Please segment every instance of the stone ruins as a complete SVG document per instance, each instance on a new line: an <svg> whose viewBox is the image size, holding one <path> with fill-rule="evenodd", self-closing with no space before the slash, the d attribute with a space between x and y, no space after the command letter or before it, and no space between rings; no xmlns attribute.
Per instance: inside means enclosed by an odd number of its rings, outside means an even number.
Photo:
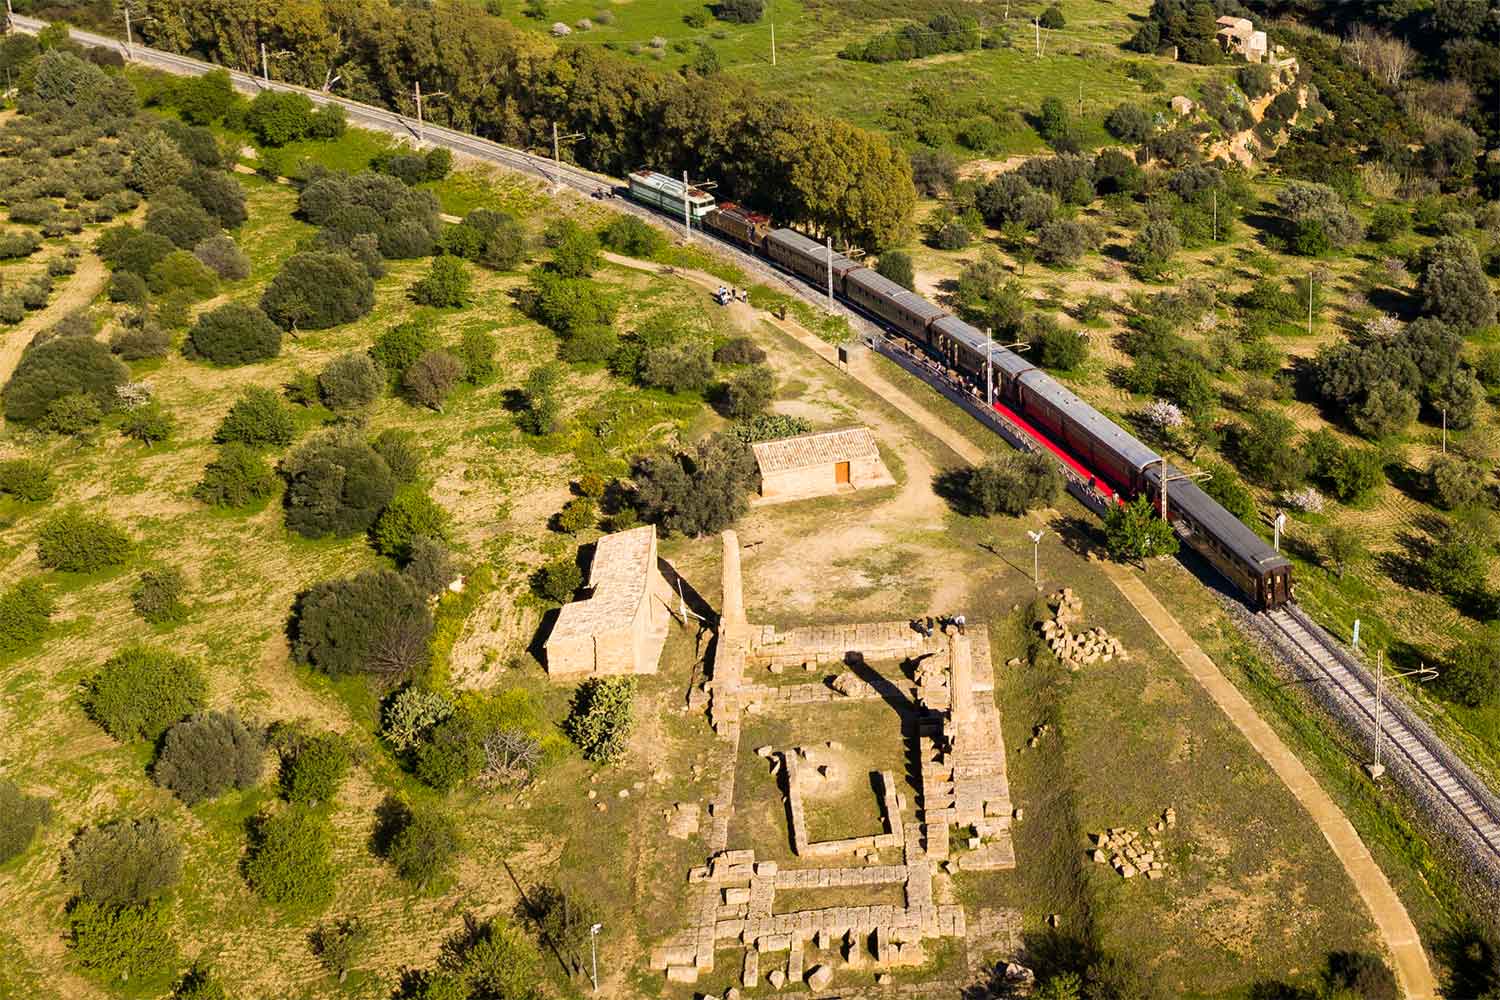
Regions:
<svg viewBox="0 0 1500 1000"><path fill-rule="evenodd" d="M596 544L589 575L589 597L564 605L544 646L548 675L574 677L581 674L655 674L667 636L670 611L677 600L658 567L656 527L648 525L602 536Z"/></svg>
<svg viewBox="0 0 1500 1000"><path fill-rule="evenodd" d="M951 936L1006 951L1019 946L1020 914L1014 910L982 909L971 915L934 892L934 882L955 872L1015 868L1010 826L1017 813L1010 800L999 715L994 703L989 637L983 625L923 636L906 621L787 629L750 624L745 614L738 538L728 530L723 535L723 603L710 678L690 695L689 708L705 711L723 749L716 759L717 787L706 809L708 859L687 875L694 925L652 951L650 964L672 982L695 983L733 949L740 986L826 990L843 968L875 971L924 964L929 941ZM883 701L893 709L891 740L907 740L918 764L915 801L907 801L891 771L875 772L883 829L834 840L812 841L804 814L804 798L821 783L847 779L837 739L754 749L783 790L792 853L809 867L757 858L756 850L729 848L742 719L757 713L773 714L789 706L849 700ZM776 893L794 890L800 899L819 890L844 890L830 905L777 912ZM902 906L876 894L869 905L848 905L848 889L899 889ZM914 676L897 680L868 666L879 661L914 664ZM776 675L791 671L823 673L823 683L775 683Z"/></svg>
<svg viewBox="0 0 1500 1000"><path fill-rule="evenodd" d="M1165 876L1168 864L1164 857L1161 836L1166 830L1175 829L1177 821L1175 809L1169 806L1162 814L1161 819L1149 827L1147 833L1122 827L1113 828L1090 835L1094 845L1089 855L1095 863L1108 864L1123 878L1129 879L1141 874L1151 881Z"/></svg>
<svg viewBox="0 0 1500 1000"><path fill-rule="evenodd" d="M1081 666L1100 662L1108 663L1115 659L1127 660L1128 656L1122 644L1103 629L1097 627L1074 633L1071 628L1082 618L1082 600L1068 587L1050 596L1049 602L1056 609L1054 617L1041 622L1039 627L1053 654L1065 665L1076 672Z"/></svg>

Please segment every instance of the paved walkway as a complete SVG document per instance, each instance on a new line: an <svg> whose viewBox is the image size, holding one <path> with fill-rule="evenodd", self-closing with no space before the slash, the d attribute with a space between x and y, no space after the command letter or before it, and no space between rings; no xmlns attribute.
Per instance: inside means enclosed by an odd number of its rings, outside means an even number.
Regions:
<svg viewBox="0 0 1500 1000"><path fill-rule="evenodd" d="M1346 817L1289 748L1129 567L1104 561L1105 574L1180 661L1309 813L1339 860L1371 914L1393 962L1398 982L1409 1000L1433 1000L1438 996L1437 985L1417 930L1398 896ZM846 372L967 461L978 465L987 458L983 449L943 421L940 417L877 373L869 361L849 365ZM792 320L761 317L831 364L837 364L837 349ZM716 287L723 282L707 273L678 269L674 272L706 287ZM660 272L659 266L606 252L606 258L626 266Z"/></svg>
<svg viewBox="0 0 1500 1000"><path fill-rule="evenodd" d="M1238 689L1222 673L1133 570L1117 563L1102 563L1105 573L1224 713L1274 771L1314 821L1340 861L1372 916L1391 955L1398 981L1405 995L1413 1000L1430 1000L1437 995L1437 986L1415 926L1396 893L1347 818L1287 746Z"/></svg>

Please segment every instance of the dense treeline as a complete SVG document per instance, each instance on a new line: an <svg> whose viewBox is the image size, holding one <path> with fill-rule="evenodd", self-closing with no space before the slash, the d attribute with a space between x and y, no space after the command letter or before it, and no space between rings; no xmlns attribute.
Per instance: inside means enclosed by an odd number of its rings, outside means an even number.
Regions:
<svg viewBox="0 0 1500 1000"><path fill-rule="evenodd" d="M584 133L571 150L578 162L618 175L646 164L674 174L684 171L718 180L722 191L784 220L858 243L880 246L890 243L911 214L915 201L907 158L886 139L719 74L702 77L650 71L595 46L562 47L488 15L477 5L448 0L430 5L393 5L381 0L360 0L340 5L248 7L224 0L190 4L143 3L135 9L143 38L153 46L206 58L243 71L259 67L259 43L265 41L275 76L318 89L337 74L336 94L412 113L413 83L448 95L423 109L432 120L521 147L542 144L555 120L562 129Z"/></svg>

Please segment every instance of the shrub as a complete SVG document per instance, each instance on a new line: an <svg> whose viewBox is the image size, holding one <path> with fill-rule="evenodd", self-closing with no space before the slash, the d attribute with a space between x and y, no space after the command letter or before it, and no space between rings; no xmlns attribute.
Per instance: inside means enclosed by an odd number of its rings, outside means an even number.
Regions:
<svg viewBox="0 0 1500 1000"><path fill-rule="evenodd" d="M199 166L189 173L180 183L182 189L189 194L218 225L226 229L233 229L244 223L248 219L244 190L234 176L223 171ZM193 240L191 247L197 247L203 240ZM212 234L206 234L203 239L211 238Z"/></svg>
<svg viewBox="0 0 1500 1000"><path fill-rule="evenodd" d="M196 665L185 657L144 646L128 646L112 657L86 685L84 703L86 710L109 734L122 742L137 739L155 740L172 724L202 707L206 692L206 685Z"/></svg>
<svg viewBox="0 0 1500 1000"><path fill-rule="evenodd" d="M17 785L7 779L0 779L0 865L24 852L30 846L38 831L50 820L51 810L49 801L45 798L26 795Z"/></svg>
<svg viewBox="0 0 1500 1000"><path fill-rule="evenodd" d="M245 125L259 143L274 147L279 147L306 137L311 129L314 110L311 100L304 95L266 90L258 93L245 111Z"/></svg>
<svg viewBox="0 0 1500 1000"><path fill-rule="evenodd" d="M663 389L671 393L699 392L708 384L713 375L713 367L702 344L689 343L647 348L640 359L638 374L639 381L647 387Z"/></svg>
<svg viewBox="0 0 1500 1000"><path fill-rule="evenodd" d="M1468 331L1494 323L1497 313L1496 298L1473 245L1462 236L1445 236L1424 251L1420 262L1421 272L1420 291L1424 312L1461 331Z"/></svg>
<svg viewBox="0 0 1500 1000"><path fill-rule="evenodd" d="M194 491L194 496L202 502L213 506L236 508L248 507L268 498L274 493L277 481L276 476L263 456L249 445L232 440L222 446L216 458L205 467L203 477Z"/></svg>
<svg viewBox="0 0 1500 1000"><path fill-rule="evenodd" d="M774 395L775 388L774 375L768 367L755 364L733 377L726 386L723 401L724 414L733 419L743 419L759 415L767 410Z"/></svg>
<svg viewBox="0 0 1500 1000"><path fill-rule="evenodd" d="M323 329L350 322L368 313L374 305L373 282L365 268L346 254L308 251L294 254L271 282L261 299L261 309L284 329Z"/></svg>
<svg viewBox="0 0 1500 1000"><path fill-rule="evenodd" d="M377 398L386 381L376 362L366 353L348 352L332 359L317 377L318 395L324 404L335 411L361 408L370 404Z"/></svg>
<svg viewBox="0 0 1500 1000"><path fill-rule="evenodd" d="M45 634L56 606L38 580L32 579L18 582L0 595L0 654L8 654L32 645Z"/></svg>
<svg viewBox="0 0 1500 1000"><path fill-rule="evenodd" d="M451 518L425 491L414 488L408 488L398 492L381 514L373 529L373 540L377 551L404 562L410 554L411 545L417 537L424 537L441 541L447 541Z"/></svg>
<svg viewBox="0 0 1500 1000"><path fill-rule="evenodd" d="M747 336L739 336L730 339L715 350L712 357L715 362L728 365L762 364L768 355Z"/></svg>
<svg viewBox="0 0 1500 1000"><path fill-rule="evenodd" d="M253 386L246 389L231 407L215 432L215 440L221 444L235 442L257 448L286 446L296 435L296 421L291 410L275 391L265 387Z"/></svg>
<svg viewBox="0 0 1500 1000"><path fill-rule="evenodd" d="M189 356L205 358L220 365L240 365L269 359L279 355L283 331L260 309L244 303L230 302L200 316L188 335Z"/></svg>
<svg viewBox="0 0 1500 1000"><path fill-rule="evenodd" d="M180 954L170 936L171 915L162 905L111 907L84 900L74 905L67 913L73 957L81 966L114 982L137 984L172 975L180 965Z"/></svg>
<svg viewBox="0 0 1500 1000"><path fill-rule="evenodd" d="M1156 556L1176 553L1178 546L1177 539L1169 523L1161 518L1158 510L1147 497L1141 496L1131 503L1112 507L1105 519L1106 544L1112 556L1124 560L1142 560Z"/></svg>
<svg viewBox="0 0 1500 1000"><path fill-rule="evenodd" d="M8 494L21 501L36 502L50 500L55 492L55 483L47 465L28 459L0 460L0 493Z"/></svg>
<svg viewBox="0 0 1500 1000"><path fill-rule="evenodd" d="M7 420L25 422L41 419L54 401L65 396L79 394L91 397L105 411L114 405L116 387L129 379L128 369L110 353L109 347L102 342L85 337L59 337L26 349L3 392L4 415Z"/></svg>
<svg viewBox="0 0 1500 1000"><path fill-rule="evenodd" d="M173 186L162 189L152 194L146 217L145 231L166 237L178 248L188 250L217 233L219 229L217 221L189 194L181 188Z"/></svg>
<svg viewBox="0 0 1500 1000"><path fill-rule="evenodd" d="M1017 454L1008 453L991 459L970 472L964 490L965 498L975 511L986 516L1002 513L1012 516L1018 516L1033 508L1047 506L1056 500L1062 488L1062 478L1055 462L1043 453Z"/></svg>
<svg viewBox="0 0 1500 1000"><path fill-rule="evenodd" d="M310 806L332 802L353 761L350 745L341 735L330 732L301 739L283 759L280 778L283 793L289 802Z"/></svg>
<svg viewBox="0 0 1500 1000"><path fill-rule="evenodd" d="M144 304L148 297L148 288L145 280L142 276L131 271L120 270L113 273L107 287L108 298L112 302L140 305Z"/></svg>
<svg viewBox="0 0 1500 1000"><path fill-rule="evenodd" d="M131 541L124 531L106 518L92 516L75 507L52 514L41 526L37 539L38 562L46 568L69 572L90 572L121 565L130 553Z"/></svg>
<svg viewBox="0 0 1500 1000"><path fill-rule="evenodd" d="M576 497L566 502L555 518L555 524L558 529L571 535L575 535L595 524L597 520L597 510L593 500L586 497Z"/></svg>
<svg viewBox="0 0 1500 1000"><path fill-rule="evenodd" d="M1176 226L1169 219L1150 220L1137 234L1127 249L1127 256L1144 278L1157 278L1164 272L1182 245L1181 237Z"/></svg>
<svg viewBox="0 0 1500 1000"><path fill-rule="evenodd" d="M1481 708L1495 702L1500 695L1500 645L1493 636L1480 636L1466 642L1453 653L1446 668L1439 676L1435 685L1444 697L1473 708Z"/></svg>
<svg viewBox="0 0 1500 1000"><path fill-rule="evenodd" d="M1065 329L1049 317L1033 313L1023 325L1022 334L1032 347L1032 354L1042 366L1056 370L1075 370L1084 363L1089 353L1089 339L1080 331Z"/></svg>
<svg viewBox="0 0 1500 1000"><path fill-rule="evenodd" d="M1381 958L1370 953L1341 951L1331 953L1328 958L1325 979L1330 989L1336 993L1345 992L1362 1000L1398 1000L1402 993L1398 986L1394 975Z"/></svg>
<svg viewBox="0 0 1500 1000"><path fill-rule="evenodd" d="M413 432L395 428L388 428L380 433L372 442L373 449L385 460L394 480L398 484L412 483L421 473L421 455Z"/></svg>
<svg viewBox="0 0 1500 1000"><path fill-rule="evenodd" d="M314 111L309 120L308 135L312 138L332 140L342 137L347 128L347 117L343 107L329 103L321 106Z"/></svg>
<svg viewBox="0 0 1500 1000"><path fill-rule="evenodd" d="M447 873L456 862L461 843L456 825L450 817L433 807L405 810L398 827L391 838L386 857L403 880L422 890Z"/></svg>
<svg viewBox="0 0 1500 1000"><path fill-rule="evenodd" d="M441 345L435 333L427 324L417 321L409 321L393 327L378 335L369 353L390 379L392 385L399 385L406 369L427 351L438 349Z"/></svg>
<svg viewBox="0 0 1500 1000"><path fill-rule="evenodd" d="M417 304L438 307L461 307L467 303L472 282L472 278L459 257L443 254L433 259L427 274L411 287L411 297Z"/></svg>
<svg viewBox="0 0 1500 1000"><path fill-rule="evenodd" d="M326 925L321 924L310 934L310 944L319 961L327 971L338 976L340 984L344 981L348 973L367 948L372 936L370 927L358 916L351 916Z"/></svg>
<svg viewBox="0 0 1500 1000"><path fill-rule="evenodd" d="M143 406L139 406L127 412L122 423L121 430L125 437L141 442L149 448L170 438L176 427L176 422L172 415L157 403L150 403Z"/></svg>
<svg viewBox="0 0 1500 1000"><path fill-rule="evenodd" d="M124 360L133 361L164 357L172 347L173 336L152 318L141 316L138 321L115 332L110 338L110 350Z"/></svg>
<svg viewBox="0 0 1500 1000"><path fill-rule="evenodd" d="M125 271L136 274L144 280L155 265L176 249L171 240L157 233L146 232L129 235L112 254L106 256L106 261L115 271Z"/></svg>
<svg viewBox="0 0 1500 1000"><path fill-rule="evenodd" d="M298 660L333 675L367 673L395 681L427 660L427 643L434 625L425 596L400 574L388 569L369 570L354 577L315 584L299 601L295 630L294 652Z"/></svg>
<svg viewBox="0 0 1500 1000"><path fill-rule="evenodd" d="M475 329L467 329L462 334L459 356L463 366L463 382L477 386L487 384L496 376L498 369L495 359L497 347L495 339L490 333Z"/></svg>
<svg viewBox="0 0 1500 1000"><path fill-rule="evenodd" d="M402 377L402 389L407 398L417 404L442 412L444 402L463 374L463 363L451 353L442 349L424 351L405 371Z"/></svg>
<svg viewBox="0 0 1500 1000"><path fill-rule="evenodd" d="M257 895L271 903L313 909L323 909L332 900L339 875L332 862L332 828L326 818L305 808L293 807L262 818L256 825L254 837L245 867L246 878Z"/></svg>
<svg viewBox="0 0 1500 1000"><path fill-rule="evenodd" d="M1420 563L1421 572L1428 588L1453 600L1464 600L1476 595L1484 587L1488 574L1491 549L1473 536L1473 532L1449 523L1439 530Z"/></svg>
<svg viewBox="0 0 1500 1000"><path fill-rule="evenodd" d="M43 418L36 423L38 427L57 434L68 436L79 435L100 423L103 418L103 410L94 398L80 394L70 394L51 401Z"/></svg>
<svg viewBox="0 0 1500 1000"><path fill-rule="evenodd" d="M332 535L346 537L368 530L394 494L394 479L383 459L366 443L349 430L335 430L317 435L283 460L281 471L287 482L285 497L287 527L306 537L317 538Z"/></svg>
<svg viewBox="0 0 1500 1000"><path fill-rule="evenodd" d="M1382 204L1373 211L1366 235L1370 240L1381 243L1387 243L1409 230L1411 225L1411 216L1402 206L1393 204Z"/></svg>
<svg viewBox="0 0 1500 1000"><path fill-rule="evenodd" d="M644 459L638 462L633 470L637 504L643 517L659 525L665 533L679 532L693 537L721 531L743 514L747 505L746 495L757 483L757 467L749 447L728 436L714 435L699 442L692 452Z"/></svg>
<svg viewBox="0 0 1500 1000"><path fill-rule="evenodd" d="M183 598L186 582L183 573L173 566L144 571L131 591L132 605L137 614L148 623L158 625L179 621L187 615Z"/></svg>
<svg viewBox="0 0 1500 1000"><path fill-rule="evenodd" d="M540 596L549 601L560 604L568 603L583 582L582 572L573 558L561 558L552 561L539 568L533 576L533 589Z"/></svg>
<svg viewBox="0 0 1500 1000"><path fill-rule="evenodd" d="M1037 255L1045 263L1057 266L1068 266L1073 264L1095 245L1095 237L1090 227L1083 223L1061 219L1048 222L1037 231Z"/></svg>
<svg viewBox="0 0 1500 1000"><path fill-rule="evenodd" d="M619 253L638 258L651 258L665 248L667 240L660 230L634 215L622 215L615 218L601 230L600 237L604 246Z"/></svg>
<svg viewBox="0 0 1500 1000"><path fill-rule="evenodd" d="M1427 470L1427 490L1436 505L1446 510L1452 510L1469 505L1478 499L1483 489L1484 471L1464 459L1454 456L1438 456L1433 459Z"/></svg>
<svg viewBox="0 0 1500 1000"><path fill-rule="evenodd" d="M714 16L721 20L736 23L748 24L758 22L762 16L764 5L764 0L719 0L714 9Z"/></svg>
<svg viewBox="0 0 1500 1000"><path fill-rule="evenodd" d="M555 238L552 266L554 272L564 278L585 278L593 274L600 265L598 237L566 219Z"/></svg>
<svg viewBox="0 0 1500 1000"><path fill-rule="evenodd" d="M407 686L398 691L387 703L382 715L381 737L399 754L414 748L425 739L432 727L453 715L455 707L452 701L440 692L429 691L415 686Z"/></svg>
<svg viewBox="0 0 1500 1000"><path fill-rule="evenodd" d="M418 534L412 541L408 548L402 568L403 575L421 594L438 595L450 585L459 574L459 568L447 546L443 541Z"/></svg>
<svg viewBox="0 0 1500 1000"><path fill-rule="evenodd" d="M585 758L595 763L608 764L619 760L626 750L628 737L633 724L633 699L636 689L635 678L593 678L581 684L575 694L569 714L563 724L564 732L579 747Z"/></svg>
<svg viewBox="0 0 1500 1000"><path fill-rule="evenodd" d="M261 734L247 728L235 714L210 711L193 715L171 727L166 734L162 749L153 767L153 776L157 783L169 789L188 806L215 797L231 788L246 789L257 783L261 773L264 742Z"/></svg>
<svg viewBox="0 0 1500 1000"><path fill-rule="evenodd" d="M81 830L72 840L63 858L62 869L68 880L77 887L81 899L106 907L139 906L160 899L179 882L183 849L172 830L157 818L119 820Z"/></svg>
<svg viewBox="0 0 1500 1000"><path fill-rule="evenodd" d="M197 125L208 125L220 120L226 115L237 100L227 70L214 70L201 76L183 78L175 82L171 94L171 101L189 123Z"/></svg>
<svg viewBox="0 0 1500 1000"><path fill-rule="evenodd" d="M241 280L250 276L251 267L249 258L228 235L220 234L208 238L193 247L193 254L221 279L231 281Z"/></svg>

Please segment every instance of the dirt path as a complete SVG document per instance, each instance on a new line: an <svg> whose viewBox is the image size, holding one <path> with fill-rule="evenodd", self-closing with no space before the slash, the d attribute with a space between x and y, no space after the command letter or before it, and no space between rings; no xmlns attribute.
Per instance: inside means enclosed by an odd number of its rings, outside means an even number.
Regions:
<svg viewBox="0 0 1500 1000"><path fill-rule="evenodd" d="M1116 563L1102 563L1108 577L1265 761L1267 762L1315 822L1346 871L1371 914L1389 950L1402 991L1411 1000L1429 1000L1437 995L1437 986L1416 928L1402 903L1352 825L1295 755L1179 624L1134 571Z"/></svg>
<svg viewBox="0 0 1500 1000"><path fill-rule="evenodd" d="M1297 757L1131 569L1112 563L1103 563L1105 574L1138 612L1289 789L1320 829L1370 912L1392 958L1399 983L1409 1000L1429 1000L1437 996L1437 985L1417 931L1404 906L1354 828ZM842 369L851 377L895 407L904 416L967 461L977 464L986 459L985 451L944 423L938 416L864 364ZM826 361L838 366L836 348L795 322L756 313L759 319L768 322ZM707 273L678 269L676 273L707 287L717 287L723 282ZM612 254L604 256L624 266L660 271L660 267Z"/></svg>
<svg viewBox="0 0 1500 1000"><path fill-rule="evenodd" d="M26 347L35 335L69 314L87 306L103 289L108 278L108 272L102 260L91 254L84 254L79 260L78 268L63 287L61 292L44 308L27 316L21 323L4 334L0 346L0 385L9 379Z"/></svg>

